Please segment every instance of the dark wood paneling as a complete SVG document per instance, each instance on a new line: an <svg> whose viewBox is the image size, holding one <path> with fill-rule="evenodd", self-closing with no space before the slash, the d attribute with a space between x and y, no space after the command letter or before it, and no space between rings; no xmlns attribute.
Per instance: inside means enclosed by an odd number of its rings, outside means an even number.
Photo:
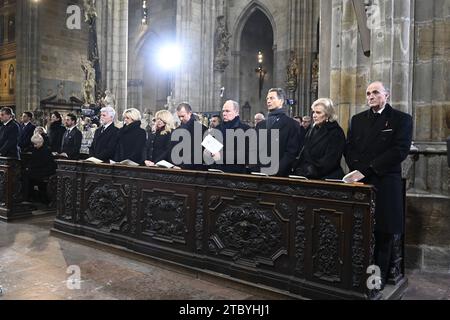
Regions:
<svg viewBox="0 0 450 320"><path fill-rule="evenodd" d="M108 244L121 246L140 253L204 270L209 270L254 283L266 285L310 298L369 299L380 299L379 291L367 289L367 267L373 264L374 192L371 186L338 184L324 182L198 172L169 170L153 168L96 165L84 162L58 161L58 207L54 230L94 239Z"/></svg>

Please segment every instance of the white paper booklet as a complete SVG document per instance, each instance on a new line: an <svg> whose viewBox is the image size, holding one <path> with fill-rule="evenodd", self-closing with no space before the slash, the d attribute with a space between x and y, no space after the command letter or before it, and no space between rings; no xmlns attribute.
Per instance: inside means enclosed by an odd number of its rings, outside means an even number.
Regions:
<svg viewBox="0 0 450 320"><path fill-rule="evenodd" d="M85 160L86 161L96 163L96 164L103 163L103 161L99 159L94 157L91 157Z"/></svg>
<svg viewBox="0 0 450 320"><path fill-rule="evenodd" d="M303 176L290 175L289 178L303 180L309 180L309 179Z"/></svg>
<svg viewBox="0 0 450 320"><path fill-rule="evenodd" d="M207 135L209 136L206 136L202 143L202 146L212 154L216 154L220 152L223 148L223 144L221 143L211 135Z"/></svg>
<svg viewBox="0 0 450 320"><path fill-rule="evenodd" d="M133 160L126 159L128 160L124 160L120 162L116 162L112 160L110 160L110 164L119 164L131 166L139 166L139 164L132 161Z"/></svg>
<svg viewBox="0 0 450 320"><path fill-rule="evenodd" d="M346 183L353 183L358 182L364 179L365 177L360 171L356 170L355 170L346 175L342 180L343 181Z"/></svg>
<svg viewBox="0 0 450 320"><path fill-rule="evenodd" d="M162 160L158 162L155 165L159 167L168 168L169 168L169 169L174 167L174 165L169 162L165 161L166 160Z"/></svg>
<svg viewBox="0 0 450 320"><path fill-rule="evenodd" d="M348 184L357 183L366 177L360 172L361 171L355 170L344 176L342 180L336 179L325 179L325 181L329 182L346 183Z"/></svg>

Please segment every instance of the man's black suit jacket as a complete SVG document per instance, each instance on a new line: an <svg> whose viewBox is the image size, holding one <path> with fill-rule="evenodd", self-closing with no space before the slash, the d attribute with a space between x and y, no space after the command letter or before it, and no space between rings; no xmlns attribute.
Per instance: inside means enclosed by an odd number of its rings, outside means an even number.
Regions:
<svg viewBox="0 0 450 320"><path fill-rule="evenodd" d="M291 174L294 163L299 152L299 123L285 114L280 114L276 119L272 129L267 131L267 146L261 145L262 130L267 128L267 120L258 123L256 129L258 132L258 159L261 155L261 151L264 153L268 151L267 155L271 156L271 150L270 146L271 142L272 130L279 130L279 139L275 142L279 147L279 159L277 159L279 166L277 176L287 176ZM251 150L250 152L255 152Z"/></svg>
<svg viewBox="0 0 450 320"><path fill-rule="evenodd" d="M71 160L79 160L80 156L80 151L82 140L82 134L80 130L78 128L74 127L69 134L65 133L63 137L62 147L61 149L61 153L65 153L68 155L68 159Z"/></svg>
<svg viewBox="0 0 450 320"><path fill-rule="evenodd" d="M107 129L102 132L103 126L97 129L95 132L93 141L89 150L89 155L105 162L109 162L110 160L114 158L115 153L118 139L118 135L119 129L112 124L107 127Z"/></svg>
<svg viewBox="0 0 450 320"><path fill-rule="evenodd" d="M352 119L348 134L345 154L346 162L351 170L358 170L366 176L363 182L374 185L376 189L376 231L392 234L403 234L403 186L401 174L401 164L409 154L412 140L412 116L394 109L388 104L384 110L378 119L374 120L373 111L369 110L356 115Z"/></svg>
<svg viewBox="0 0 450 320"><path fill-rule="evenodd" d="M10 157L20 159L18 144L20 135L20 125L14 120L12 120L5 125L1 123L0 132L0 156L5 157Z"/></svg>
<svg viewBox="0 0 450 320"><path fill-rule="evenodd" d="M30 122L25 126L21 126L21 132L19 142L19 148L20 146L22 152L24 152L31 151L32 147L31 139L34 133L36 126Z"/></svg>

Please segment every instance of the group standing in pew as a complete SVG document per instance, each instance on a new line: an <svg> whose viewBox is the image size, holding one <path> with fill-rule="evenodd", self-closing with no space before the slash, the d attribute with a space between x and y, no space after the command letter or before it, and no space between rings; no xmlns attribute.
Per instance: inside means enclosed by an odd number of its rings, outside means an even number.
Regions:
<svg viewBox="0 0 450 320"><path fill-rule="evenodd" d="M401 173L401 164L409 153L412 137L412 119L410 115L394 109L388 104L389 92L381 82L373 82L368 87L366 93L369 109L354 116L351 121L347 139L337 120L332 100L324 98L319 99L312 104L312 120L307 116L295 119L289 117L285 106L286 96L281 88L269 89L266 101L268 114L259 113L255 115L255 129L241 122L239 104L231 100L224 103L221 117L211 121L209 129L198 121L189 103L180 103L175 114L182 124L176 129L174 115L164 109L156 114L151 132L141 129L141 113L132 107L123 113L123 127L119 129L115 125L116 111L110 107L101 108L100 126L96 131L88 154L102 162L130 160L137 164L152 167L162 160L175 164L174 168L194 170L214 169L221 172L242 174L260 172L275 176L295 175L311 179L341 179L344 174L341 164L343 155L349 168L358 173L362 182L374 185L376 189L376 204L375 261L381 271L381 283L382 289L387 280L393 244L403 233L403 201ZM77 128L77 117L73 114L67 114L64 119L57 111L52 113L47 135L44 128L32 125L33 114L29 112L23 113L21 125L16 121L12 109L4 107L0 111L0 156L20 159L20 151L31 152L31 158L25 175L26 195L36 185L45 202L45 183L55 172L56 166L52 154L71 160L79 160L82 135Z"/></svg>

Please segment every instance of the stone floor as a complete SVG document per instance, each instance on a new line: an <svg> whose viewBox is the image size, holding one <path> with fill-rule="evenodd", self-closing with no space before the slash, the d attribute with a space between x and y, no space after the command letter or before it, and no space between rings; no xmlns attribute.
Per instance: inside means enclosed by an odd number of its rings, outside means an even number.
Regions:
<svg viewBox="0 0 450 320"><path fill-rule="evenodd" d="M199 275L185 269L153 261L149 263L127 254L120 255L59 237L49 236L52 220L52 216L41 216L29 220L7 224L0 222L0 286L3 290L0 299L13 300L44 299L61 300L145 299L220 300L245 300L288 299L285 296L209 276ZM410 283L404 299L450 299L450 275L424 274L412 270L408 275ZM81 271L81 288L73 290L67 289L67 281L70 276L67 272L68 266L78 266Z"/></svg>

